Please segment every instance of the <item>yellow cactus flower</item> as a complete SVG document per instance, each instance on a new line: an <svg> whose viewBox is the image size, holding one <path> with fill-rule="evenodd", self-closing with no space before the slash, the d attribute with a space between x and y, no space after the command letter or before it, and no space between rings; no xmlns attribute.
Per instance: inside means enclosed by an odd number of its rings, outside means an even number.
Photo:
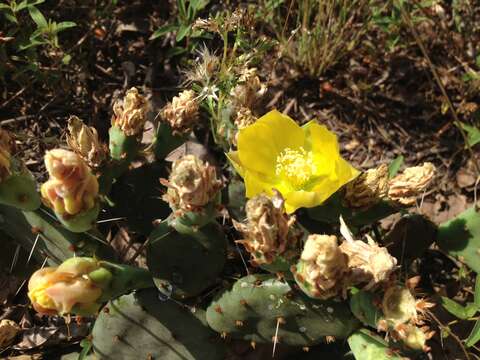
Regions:
<svg viewBox="0 0 480 360"><path fill-rule="evenodd" d="M246 196L250 198L264 192L272 197L273 189L277 189L285 199L286 212L291 213L302 207L310 208L320 205L341 187L356 177L360 173L340 156L337 137L324 126L312 121L300 127L293 119L274 110L260 118L253 124L239 131L237 142L238 150L227 154L234 167L244 179L246 187Z"/></svg>
<svg viewBox="0 0 480 360"><path fill-rule="evenodd" d="M100 267L95 260L88 258L74 258L68 260L58 267L47 267L36 271L29 280L28 287L28 295L35 310L40 313L53 315L58 313L63 314L71 312L74 306L79 309L83 309L89 312L94 312L100 305L96 302L102 296L102 289L89 278L88 274Z"/></svg>
<svg viewBox="0 0 480 360"><path fill-rule="evenodd" d="M98 196L98 192L99 188L97 179L91 172L89 168L81 157L74 152L62 149L54 149L47 152L45 156L45 163L50 179L41 186L41 194L46 204L54 210L57 214L64 215L75 215L83 211L89 210L94 207Z"/></svg>
<svg viewBox="0 0 480 360"><path fill-rule="evenodd" d="M14 142L9 132L0 128L0 181L6 179L11 173L10 166L11 168L11 154L14 149Z"/></svg>

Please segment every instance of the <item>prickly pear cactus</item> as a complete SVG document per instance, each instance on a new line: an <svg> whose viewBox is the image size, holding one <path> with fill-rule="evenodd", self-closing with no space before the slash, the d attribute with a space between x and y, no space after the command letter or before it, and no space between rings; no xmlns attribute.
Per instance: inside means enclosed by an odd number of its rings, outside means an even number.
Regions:
<svg viewBox="0 0 480 360"><path fill-rule="evenodd" d="M345 338L358 326L358 321L352 316L347 305L337 302L312 300L297 290L286 282L278 280L270 275L251 275L240 279L235 283L232 289L225 292L210 305L207 310L207 322L216 331L224 335L261 343L274 341L275 336L280 343L297 346L308 346L324 342L326 337Z"/></svg>
<svg viewBox="0 0 480 360"><path fill-rule="evenodd" d="M92 334L93 348L96 356L106 360L110 359L114 360L121 359L127 360L148 359L164 359L171 360L224 359L225 345L205 324L205 312L200 309L194 310L173 301L160 298L157 290L151 289L123 296L108 303L102 310L95 323Z"/></svg>
<svg viewBox="0 0 480 360"><path fill-rule="evenodd" d="M31 211L36 209L41 205L41 201L36 189L36 184L34 179L30 173L25 171L21 173L12 175L0 183L0 203L18 208L27 211Z"/></svg>
<svg viewBox="0 0 480 360"><path fill-rule="evenodd" d="M226 249L227 245L225 235L219 225L214 222L200 228L187 227L183 226L180 232L166 221L160 224L150 235L150 243L147 253L147 262L157 287L163 292L167 292L178 298L194 297L215 283L223 268L226 260Z"/></svg>

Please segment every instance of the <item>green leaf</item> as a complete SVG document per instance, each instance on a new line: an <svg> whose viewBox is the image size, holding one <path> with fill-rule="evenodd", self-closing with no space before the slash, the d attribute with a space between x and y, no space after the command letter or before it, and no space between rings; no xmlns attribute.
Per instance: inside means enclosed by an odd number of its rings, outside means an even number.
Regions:
<svg viewBox="0 0 480 360"><path fill-rule="evenodd" d="M179 29L176 36L176 41L179 42L187 36L191 29L191 25L187 26L183 26L182 24Z"/></svg>
<svg viewBox="0 0 480 360"><path fill-rule="evenodd" d="M379 336L365 329L361 329L352 334L348 339L348 343L356 360L401 360L402 357L395 355L390 349L387 343Z"/></svg>
<svg viewBox="0 0 480 360"><path fill-rule="evenodd" d="M467 145L472 146L473 146L480 142L480 131L477 127L466 124L460 121L460 125L463 130L467 133Z"/></svg>
<svg viewBox="0 0 480 360"><path fill-rule="evenodd" d="M389 173L389 178L393 178L398 172L404 161L404 156L400 155L394 159L390 164L388 169Z"/></svg>
<svg viewBox="0 0 480 360"><path fill-rule="evenodd" d="M64 30L70 28L75 27L78 25L74 22L67 21L65 22L61 22L57 24L56 29L57 32L60 32Z"/></svg>
<svg viewBox="0 0 480 360"><path fill-rule="evenodd" d="M444 308L453 315L460 319L466 320L474 316L478 310L476 305L473 303L468 303L465 307L452 300L446 297L441 297L441 303Z"/></svg>
<svg viewBox="0 0 480 360"><path fill-rule="evenodd" d="M44 3L45 0L38 0L31 2L27 1L29 0L25 0L18 4L16 8L16 12L23 10L25 8L34 6L39 4Z"/></svg>
<svg viewBox="0 0 480 360"><path fill-rule="evenodd" d="M352 289L352 295L350 299L350 307L352 312L355 316L358 319L365 325L376 328L379 320L381 319L383 315L380 309L375 306L375 294L365 291L356 289Z"/></svg>
<svg viewBox="0 0 480 360"><path fill-rule="evenodd" d="M476 343L480 341L480 319L478 320L477 320L470 334L466 340L465 339L466 345L467 347L471 347L475 345Z"/></svg>
<svg viewBox="0 0 480 360"><path fill-rule="evenodd" d="M177 25L173 24L168 24L159 28L150 36L149 40L153 40L163 36L168 33L173 31L177 29Z"/></svg>
<svg viewBox="0 0 480 360"><path fill-rule="evenodd" d="M187 50L186 48L180 47L174 47L170 49L169 49L166 54L167 58L171 58L178 55L185 53Z"/></svg>
<svg viewBox="0 0 480 360"><path fill-rule="evenodd" d="M475 285L474 298L474 302L478 309L479 308L480 310L480 275L477 275Z"/></svg>
<svg viewBox="0 0 480 360"><path fill-rule="evenodd" d="M38 28L46 28L48 27L48 23L46 19L40 11L34 6L29 6L31 7L28 7L29 12L32 19L36 24Z"/></svg>

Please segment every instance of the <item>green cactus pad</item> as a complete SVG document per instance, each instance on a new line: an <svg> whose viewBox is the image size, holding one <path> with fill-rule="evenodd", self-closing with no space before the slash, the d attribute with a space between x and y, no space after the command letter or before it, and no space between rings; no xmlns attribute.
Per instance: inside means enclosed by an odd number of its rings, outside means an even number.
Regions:
<svg viewBox="0 0 480 360"><path fill-rule="evenodd" d="M283 282L270 275L251 275L240 279L234 284L232 289L225 292L207 308L207 321L211 328L220 333L236 338L263 343L271 342L275 335L278 323L278 340L283 344L297 346L310 346L323 342L326 336L333 336L337 338L345 338L358 326L358 322L352 315L348 307L345 303L329 301L319 301L311 299L291 287L287 282Z"/></svg>
<svg viewBox="0 0 480 360"><path fill-rule="evenodd" d="M197 295L216 282L218 277L223 269L226 259L226 238L220 226L215 223L211 223L199 229L183 227L182 233L178 232L165 221L153 231L150 237L150 244L147 250L147 261L148 267L152 274L156 285L162 291L172 286L173 297L183 298Z"/></svg>
<svg viewBox="0 0 480 360"><path fill-rule="evenodd" d="M161 301L156 290L150 289L123 296L107 304L96 320L92 333L93 341L93 348L96 356L104 360L121 360L154 359L171 360L224 359L225 353L225 346L205 324L205 312L199 308L194 312L187 308L170 300L166 301Z"/></svg>
<svg viewBox="0 0 480 360"><path fill-rule="evenodd" d="M24 212L16 215L10 212L8 218L16 222L4 224L7 228L10 227L13 232L17 231L22 227L24 235L29 237L32 244L39 233L39 241L43 244L49 257L50 262L55 263L60 263L69 258L75 256L95 256L102 259L113 259L113 249L103 240L101 235L96 233L86 234L73 233L57 223L53 215L42 208L34 212ZM23 224L28 224L27 227L21 226L12 227L14 223ZM20 217L23 216L23 222ZM6 213L2 210L2 214Z"/></svg>
<svg viewBox="0 0 480 360"><path fill-rule="evenodd" d="M362 329L351 335L348 339L348 343L356 360L400 360L405 358L395 354L389 347L383 339L369 331L364 329Z"/></svg>
<svg viewBox="0 0 480 360"><path fill-rule="evenodd" d="M112 159L119 160L123 160L129 162L133 160L136 156L139 149L139 142L137 136L127 136L120 128L116 126L112 126L109 131L109 148Z"/></svg>
<svg viewBox="0 0 480 360"><path fill-rule="evenodd" d="M473 270L478 273L480 272L480 214L473 206L459 215L455 218L440 225L438 230L437 239L437 243L441 249L451 255L459 258Z"/></svg>
<svg viewBox="0 0 480 360"><path fill-rule="evenodd" d="M160 122L157 129L154 140L153 145L153 150L155 157L159 160L164 160L166 156L186 141L186 136L173 134L171 127L166 123Z"/></svg>
<svg viewBox="0 0 480 360"><path fill-rule="evenodd" d="M73 216L65 217L64 215L56 214L58 219L66 229L72 232L77 233L85 232L89 230L95 226L100 210L100 206L98 202L93 206L94 207L86 211L80 213Z"/></svg>
<svg viewBox="0 0 480 360"><path fill-rule="evenodd" d="M41 203L41 200L36 188L36 183L33 177L26 172L11 175L0 183L0 203L18 208L18 209L26 211L33 211L40 207Z"/></svg>

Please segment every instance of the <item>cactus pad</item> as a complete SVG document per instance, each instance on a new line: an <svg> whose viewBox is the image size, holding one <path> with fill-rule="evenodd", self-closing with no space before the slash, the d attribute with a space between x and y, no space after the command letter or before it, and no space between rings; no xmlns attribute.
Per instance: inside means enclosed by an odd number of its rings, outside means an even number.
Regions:
<svg viewBox="0 0 480 360"><path fill-rule="evenodd" d="M230 291L226 291L207 308L207 320L209 324L215 331L232 337L261 343L266 342L271 342L276 333L278 323L278 341L283 344L297 346L309 346L323 342L326 336L332 336L336 338L344 338L352 332L358 324L357 320L353 317L347 305L338 302L313 300L292 288L288 283L280 281L270 275L251 275L238 280Z"/></svg>
<svg viewBox="0 0 480 360"><path fill-rule="evenodd" d="M224 266L226 258L226 239L221 227L215 223L211 223L199 229L189 228L189 234L184 230L180 233L166 223L162 222L150 235L151 243L147 251L147 263L157 286L162 291L172 286L173 295L178 298L183 298L197 295L210 286L215 283Z"/></svg>
<svg viewBox="0 0 480 360"><path fill-rule="evenodd" d="M225 350L223 343L215 338L215 334L205 325L205 312L199 308L194 312L187 308L170 300L166 301L159 300L157 291L153 289L139 291L134 294L126 295L108 303L98 317L93 328L93 348L97 357L106 360L110 359L114 360L161 359L170 360L223 359Z"/></svg>

